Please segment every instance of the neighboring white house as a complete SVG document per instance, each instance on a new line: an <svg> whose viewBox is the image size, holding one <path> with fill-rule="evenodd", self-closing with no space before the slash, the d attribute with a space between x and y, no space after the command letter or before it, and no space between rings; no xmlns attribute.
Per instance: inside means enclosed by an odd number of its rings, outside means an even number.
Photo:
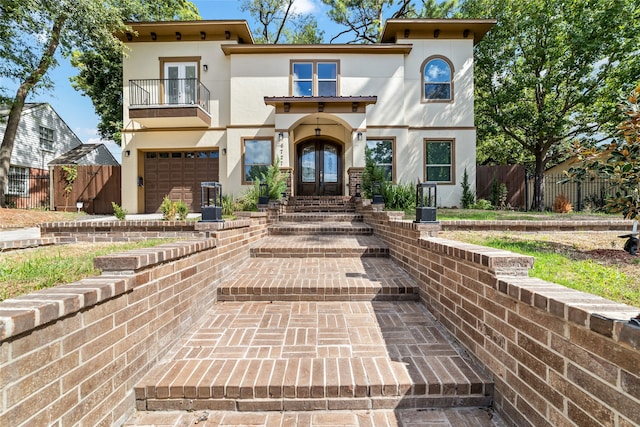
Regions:
<svg viewBox="0 0 640 427"><path fill-rule="evenodd" d="M386 23L380 45L255 45L246 21L214 21L131 23L132 32L121 35L129 50L123 61L124 103L122 206L131 213L156 212L164 195L187 202L192 210L200 210L200 181L220 181L225 194L239 194L278 156L281 167L291 172L290 195L353 195L365 163L365 146L374 149L376 162L387 169L393 182L438 181L438 206L460 205L462 173L467 169L470 183L475 183L476 128L474 122L473 47L496 22L491 20L391 20Z"/></svg>

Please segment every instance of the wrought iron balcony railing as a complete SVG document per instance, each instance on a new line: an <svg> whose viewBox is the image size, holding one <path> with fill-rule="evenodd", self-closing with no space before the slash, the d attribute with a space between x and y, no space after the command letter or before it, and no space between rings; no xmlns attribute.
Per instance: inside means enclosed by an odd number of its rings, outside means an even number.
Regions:
<svg viewBox="0 0 640 427"><path fill-rule="evenodd" d="M130 107L178 106L189 106L198 105L209 114L209 108L210 92L201 82L196 79L190 78L185 79L144 79L130 80L129 83L130 96L129 97Z"/></svg>

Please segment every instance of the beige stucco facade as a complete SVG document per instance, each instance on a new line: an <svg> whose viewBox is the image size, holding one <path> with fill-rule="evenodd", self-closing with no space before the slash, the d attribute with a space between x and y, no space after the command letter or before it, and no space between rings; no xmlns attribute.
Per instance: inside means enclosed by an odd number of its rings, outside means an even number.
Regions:
<svg viewBox="0 0 640 427"><path fill-rule="evenodd" d="M473 47L491 27L492 21L427 20L387 22L381 45L254 45L245 21L208 21L185 23L133 24L135 32L123 37L129 50L124 60L123 75L124 126L122 146L123 152L123 207L132 213L150 211L148 190L152 187L145 166L155 159L146 153L169 151L216 152L218 180L222 185L224 194L240 194L245 190L244 140L272 140L272 159L279 158L281 167L291 167L294 175L301 173L299 144L318 139L336 145L339 155L340 195L349 195L348 169L364 167L367 139L393 140L393 177L396 182L426 181L427 141L446 141L451 142L450 179L438 185L438 206L456 206L460 204L462 175L466 167L471 183L475 182L475 155L476 133L473 108ZM196 80L210 92L208 99L198 98L197 105L163 105L162 94L155 103L140 104L140 86L156 80L167 86L167 63L193 63L197 69ZM336 96L293 96L292 62L337 64ZM444 58L451 67L450 100L425 100L424 67L428 58ZM143 99L154 97L147 88ZM299 191L294 178L293 195Z"/></svg>

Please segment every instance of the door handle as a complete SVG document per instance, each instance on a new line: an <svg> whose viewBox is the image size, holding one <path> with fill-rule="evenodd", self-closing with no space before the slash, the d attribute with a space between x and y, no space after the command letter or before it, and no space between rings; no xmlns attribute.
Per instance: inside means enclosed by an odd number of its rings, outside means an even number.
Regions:
<svg viewBox="0 0 640 427"><path fill-rule="evenodd" d="M320 172L320 183L322 184L324 180L324 172L322 169Z"/></svg>

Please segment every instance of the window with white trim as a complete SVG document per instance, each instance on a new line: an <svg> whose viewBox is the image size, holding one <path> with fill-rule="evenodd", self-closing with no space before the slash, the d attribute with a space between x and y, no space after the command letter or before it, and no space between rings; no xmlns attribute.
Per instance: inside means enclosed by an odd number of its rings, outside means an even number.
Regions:
<svg viewBox="0 0 640 427"><path fill-rule="evenodd" d="M44 150L51 151L55 151L54 140L54 130L40 125L39 130L39 134L40 148Z"/></svg>

